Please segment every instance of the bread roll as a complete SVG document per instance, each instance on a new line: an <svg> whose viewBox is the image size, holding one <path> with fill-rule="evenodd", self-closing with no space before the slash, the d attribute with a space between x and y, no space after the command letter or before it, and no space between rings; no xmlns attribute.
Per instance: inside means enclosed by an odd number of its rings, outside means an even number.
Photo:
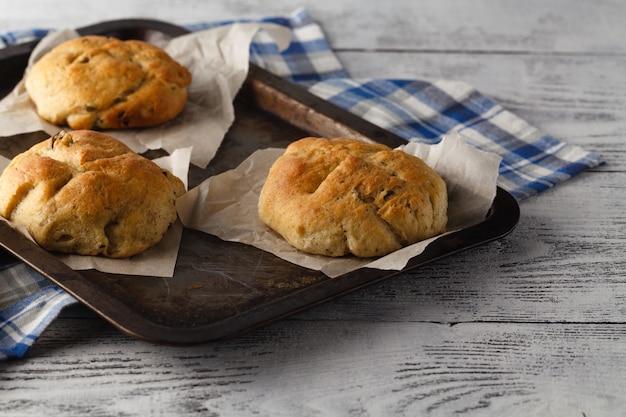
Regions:
<svg viewBox="0 0 626 417"><path fill-rule="evenodd" d="M67 125L73 129L113 129L147 127L161 124L174 118L183 110L187 99L187 87L191 81L191 75L187 69L175 61L162 49L142 41L132 40L125 41L99 36L86 36L69 40L59 45L46 54L32 66L25 79L25 87L35 105L40 117L53 124L61 126Z"/></svg>
<svg viewBox="0 0 626 417"><path fill-rule="evenodd" d="M304 252L335 257L351 254L361 257L372 257L384 255L408 245L444 232L447 221L447 194L445 181L419 158L380 144L367 144L353 139L339 138L330 140L309 137L290 144L283 155L276 160L270 170L259 199L259 216L262 221L282 236L294 247Z"/></svg>
<svg viewBox="0 0 626 417"><path fill-rule="evenodd" d="M85 255L100 255L113 258L129 257L142 252L160 241L169 227L177 218L175 200L186 191L182 181L151 161L135 153L120 142L104 133L83 130L69 133L63 131L16 156L0 177L0 215L26 228L38 244L47 250Z"/></svg>

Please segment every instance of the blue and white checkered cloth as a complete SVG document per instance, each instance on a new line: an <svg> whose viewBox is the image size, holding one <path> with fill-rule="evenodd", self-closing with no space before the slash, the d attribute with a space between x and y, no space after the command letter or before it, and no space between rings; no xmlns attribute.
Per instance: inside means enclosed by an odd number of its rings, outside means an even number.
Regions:
<svg viewBox="0 0 626 417"><path fill-rule="evenodd" d="M277 23L291 28L293 33L291 46L281 54L268 35L259 32L251 47L251 61L273 73L304 86L313 93L359 116L408 140L435 143L446 133L458 131L473 145L480 149L497 153L503 158L500 168L499 185L519 200L529 197L602 163L599 157L576 146L569 145L537 129L465 83L444 80L439 81L385 79L354 80L349 77L329 45L321 28L303 8L286 17L268 18L262 21ZM75 303L74 299L34 271L0 251L0 359L23 356L64 306ZM0 48L43 37L49 31L38 29L0 34ZM217 22L188 25L189 30L200 30L231 22Z"/></svg>

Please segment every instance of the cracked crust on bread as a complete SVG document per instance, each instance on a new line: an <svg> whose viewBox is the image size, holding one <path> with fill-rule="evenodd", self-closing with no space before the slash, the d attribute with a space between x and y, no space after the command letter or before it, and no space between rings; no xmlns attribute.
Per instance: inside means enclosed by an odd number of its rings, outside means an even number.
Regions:
<svg viewBox="0 0 626 417"><path fill-rule="evenodd" d="M168 229L177 219L175 200L186 191L181 180L149 160L135 153L119 141L101 132L82 130L69 133L63 131L16 156L0 177L0 216L26 228L37 243L47 250L84 255L100 255L112 258L126 258L142 252L160 241Z"/></svg>
<svg viewBox="0 0 626 417"><path fill-rule="evenodd" d="M259 199L259 216L264 223L281 235L294 247L304 252L335 257L351 254L360 257L374 257L387 254L403 247L445 232L447 220L447 191L445 181L419 158L380 144L367 144L354 139L339 138L329 139L311 137L299 140L289 145L283 155L276 160L270 170Z"/></svg>
<svg viewBox="0 0 626 417"><path fill-rule="evenodd" d="M25 77L25 87L41 118L57 126L68 126L73 129L118 129L156 126L174 118L182 111L187 100L187 87L191 82L191 75L187 69L174 60L163 50L146 42L135 40L124 41L102 36L85 36L66 41L51 50L35 63Z"/></svg>

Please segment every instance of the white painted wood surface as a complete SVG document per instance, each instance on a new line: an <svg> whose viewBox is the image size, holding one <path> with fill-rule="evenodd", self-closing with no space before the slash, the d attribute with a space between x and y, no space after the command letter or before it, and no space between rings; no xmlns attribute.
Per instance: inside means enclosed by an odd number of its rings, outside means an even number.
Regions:
<svg viewBox="0 0 626 417"><path fill-rule="evenodd" d="M1 5L0 30L34 27L74 27L116 18L154 17L180 24L209 20L286 14L303 5L320 21L344 64L353 77L450 78L466 81L547 132L602 154L607 164L522 203L522 222L510 236L363 290L227 342L193 347L158 346L130 339L81 307L70 308L55 321L25 359L0 363L0 416L68 415L125 416L322 416L626 416L626 115L626 3L621 1L413 0L387 2L355 0L280 1L112 0L105 2L22 0Z"/></svg>

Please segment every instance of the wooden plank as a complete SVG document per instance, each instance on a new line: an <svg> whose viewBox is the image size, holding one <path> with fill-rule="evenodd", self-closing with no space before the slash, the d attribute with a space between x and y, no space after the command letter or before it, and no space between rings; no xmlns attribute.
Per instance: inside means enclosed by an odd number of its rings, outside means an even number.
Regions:
<svg viewBox="0 0 626 417"><path fill-rule="evenodd" d="M52 415L79 416L87 413L101 415L176 415L253 416L299 415L444 416L456 415L619 416L626 406L626 388L622 382L626 370L626 325L534 324L461 324L453 326L430 323L370 323L366 322L282 321L248 336L213 346L179 347L139 344L116 332L100 321L66 320L54 324L32 351L32 360L1 365L0 415ZM85 343L74 347L74 334L80 334Z"/></svg>
<svg viewBox="0 0 626 417"><path fill-rule="evenodd" d="M297 3L287 0L276 0L259 4L251 1L229 2L217 2L168 0L161 2L157 9L150 0L109 0L106 7L86 7L80 2L65 0L61 3L42 2L38 0L21 0L20 4L3 10L0 20L1 30L18 29L35 26L47 28L75 27L106 20L150 15L155 18L181 24L245 17L284 16L301 6L306 7L316 19L321 22L333 45L336 49L438 51L464 51L468 52L499 51L505 53L532 51L568 53L590 52L594 54L620 54L625 52L624 36L626 13L620 0L600 0L591 2L582 0L529 0L521 4L515 0L471 2L460 0L442 0L434 2L406 0L395 0L393 6L381 6L380 2L345 0L339 3L333 0L304 0ZM56 12L62 7L63 13Z"/></svg>

